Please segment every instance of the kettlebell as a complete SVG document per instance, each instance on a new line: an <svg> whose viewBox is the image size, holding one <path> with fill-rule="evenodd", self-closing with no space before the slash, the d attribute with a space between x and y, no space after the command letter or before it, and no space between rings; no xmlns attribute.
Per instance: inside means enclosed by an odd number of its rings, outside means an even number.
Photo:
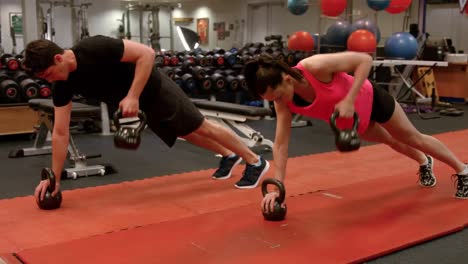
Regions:
<svg viewBox="0 0 468 264"><path fill-rule="evenodd" d="M146 124L146 116L143 111L139 110L138 114L139 120L140 118L140 123L137 128L129 127L125 127L121 126L119 119L122 118L122 113L119 108L114 114L113 118L117 131L114 136L114 145L119 148L128 149L134 150L138 148L141 142L141 137L140 135Z"/></svg>
<svg viewBox="0 0 468 264"><path fill-rule="evenodd" d="M336 119L339 115L339 111L335 111L330 118L330 125L335 134L335 143L338 150L342 152L348 152L358 150L360 147L360 139L357 131L359 123L359 116L355 111L354 116L354 121L352 129L346 129L340 130L336 125Z"/></svg>
<svg viewBox="0 0 468 264"><path fill-rule="evenodd" d="M274 211L272 212L266 212L262 211L265 220L272 221L279 221L284 220L287 212L287 207L281 207L281 204L284 202L285 198L285 188L281 181L278 180L273 178L266 178L262 183L262 193L264 197L265 197L268 192L266 187L270 184L276 185L278 187L280 194L279 192L279 197L275 200L274 207Z"/></svg>
<svg viewBox="0 0 468 264"><path fill-rule="evenodd" d="M55 176L53 172L50 168L43 168L41 174L41 179L44 180L49 180L49 186L48 186L43 200L41 202L40 198L37 202L37 203L40 209L47 210L51 210L59 208L61 205L62 199L62 195L60 191L54 196L52 196L53 191L54 192L56 184L56 180Z"/></svg>

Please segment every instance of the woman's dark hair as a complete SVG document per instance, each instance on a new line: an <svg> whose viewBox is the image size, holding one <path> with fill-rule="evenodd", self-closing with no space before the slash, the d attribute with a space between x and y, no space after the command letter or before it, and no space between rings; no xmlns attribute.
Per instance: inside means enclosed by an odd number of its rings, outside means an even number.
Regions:
<svg viewBox="0 0 468 264"><path fill-rule="evenodd" d="M42 72L54 64L54 56L57 54L64 54L64 49L60 47L52 41L42 39L30 42L26 47L25 52L25 58L23 62L23 66L25 67L29 74L34 75Z"/></svg>
<svg viewBox="0 0 468 264"><path fill-rule="evenodd" d="M280 60L276 60L272 57L268 55L264 54L259 56L251 61L247 62L244 68L244 74L245 78L249 91L254 97L259 98L265 93L268 87L274 89L283 81L282 74L283 72L291 76L296 80L301 81L303 77L299 70L292 68L287 64Z"/></svg>

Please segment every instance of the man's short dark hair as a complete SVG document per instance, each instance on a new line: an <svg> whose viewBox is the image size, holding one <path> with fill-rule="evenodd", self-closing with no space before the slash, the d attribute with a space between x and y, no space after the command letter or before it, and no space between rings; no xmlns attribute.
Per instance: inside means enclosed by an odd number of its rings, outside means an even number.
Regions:
<svg viewBox="0 0 468 264"><path fill-rule="evenodd" d="M58 54L64 54L64 49L58 46L58 45L51 41L42 39L30 42L26 47L25 52L25 58L23 62L23 65L31 75L35 75L44 71L49 67L54 64L54 56Z"/></svg>

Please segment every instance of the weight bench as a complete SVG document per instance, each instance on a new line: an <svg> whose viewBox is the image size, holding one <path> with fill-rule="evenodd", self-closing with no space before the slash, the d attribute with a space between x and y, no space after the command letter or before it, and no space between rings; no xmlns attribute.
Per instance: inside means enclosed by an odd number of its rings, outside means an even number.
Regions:
<svg viewBox="0 0 468 264"><path fill-rule="evenodd" d="M44 146L49 134L53 131L54 107L52 99L31 99L28 103L31 108L38 112L39 120L39 124L36 128L36 135L33 147L27 148L22 148L10 151L9 158L15 158L42 155L47 155L52 153L52 148L50 145ZM97 165L87 165L87 159L101 157L101 154L87 156L79 152L79 151L75 144L71 134L70 133L68 150L69 154L69 160L73 163L73 167L64 169L62 174L62 178L69 178L76 179L79 177L95 175L105 175L114 172L114 170L111 166ZM103 116L101 107L83 104L82 103L72 102L71 121L93 118L99 119Z"/></svg>
<svg viewBox="0 0 468 264"><path fill-rule="evenodd" d="M270 140L263 137L261 133L257 131L244 123L248 120L259 120L272 114L272 110L261 107L249 106L231 103L196 99L192 99L192 101L205 117L218 123L232 130L232 127L241 132L241 139L245 142L248 147L265 146L270 150L273 148L273 142Z"/></svg>

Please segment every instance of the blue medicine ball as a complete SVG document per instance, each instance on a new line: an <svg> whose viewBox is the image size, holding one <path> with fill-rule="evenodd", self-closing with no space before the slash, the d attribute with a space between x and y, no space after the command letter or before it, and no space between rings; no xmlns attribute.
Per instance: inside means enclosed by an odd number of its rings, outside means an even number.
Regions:
<svg viewBox="0 0 468 264"><path fill-rule="evenodd" d="M308 0L288 0L288 4L287 5L288 9L292 14L297 15L303 15L308 9Z"/></svg>
<svg viewBox="0 0 468 264"><path fill-rule="evenodd" d="M370 8L374 10L379 11L386 9L390 4L391 1L389 0L367 0L367 3Z"/></svg>
<svg viewBox="0 0 468 264"><path fill-rule="evenodd" d="M326 35L326 37L330 44L335 45L342 46L346 46L347 40L351 32L351 25L350 23L346 21L339 20L334 23L328 27Z"/></svg>
<svg viewBox="0 0 468 264"><path fill-rule="evenodd" d="M384 51L386 57L394 59L403 59L410 60L415 58L417 54L418 50L418 42L414 36L407 32L399 32L395 33L385 42Z"/></svg>

